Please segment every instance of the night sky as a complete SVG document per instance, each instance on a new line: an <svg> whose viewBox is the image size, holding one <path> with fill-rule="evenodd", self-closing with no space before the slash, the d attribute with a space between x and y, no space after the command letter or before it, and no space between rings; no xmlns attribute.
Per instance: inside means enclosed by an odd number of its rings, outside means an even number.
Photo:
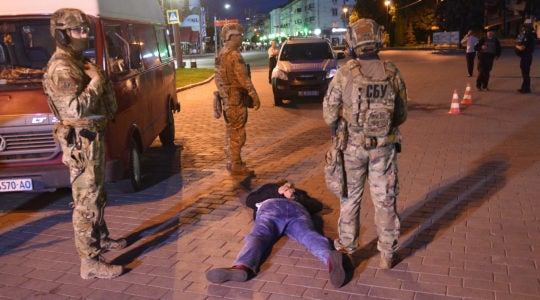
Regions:
<svg viewBox="0 0 540 300"><path fill-rule="evenodd" d="M212 17L215 15L219 18L217 19L245 18L247 10L253 11L259 13L267 13L276 8L286 4L289 0L202 0L203 6L206 6L208 11L208 16ZM227 11L224 7L226 3L230 4L230 7Z"/></svg>

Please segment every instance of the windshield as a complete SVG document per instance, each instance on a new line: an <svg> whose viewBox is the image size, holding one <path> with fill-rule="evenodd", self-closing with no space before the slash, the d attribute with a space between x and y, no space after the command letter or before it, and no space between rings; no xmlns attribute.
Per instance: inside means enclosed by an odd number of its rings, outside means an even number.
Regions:
<svg viewBox="0 0 540 300"><path fill-rule="evenodd" d="M50 33L50 22L48 18L35 19L18 19L0 19L0 84L27 83L31 82L40 83L43 75L43 70L55 50L56 44Z"/></svg>
<svg viewBox="0 0 540 300"><path fill-rule="evenodd" d="M303 43L296 44L285 44L280 56L280 60L284 61L295 60L315 60L334 59L332 51L329 45L325 43L315 43L311 44Z"/></svg>

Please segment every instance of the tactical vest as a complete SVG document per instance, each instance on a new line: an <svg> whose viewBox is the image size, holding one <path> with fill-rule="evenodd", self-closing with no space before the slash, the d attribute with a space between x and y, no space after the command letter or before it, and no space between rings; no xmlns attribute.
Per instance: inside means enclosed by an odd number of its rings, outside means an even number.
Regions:
<svg viewBox="0 0 540 300"><path fill-rule="evenodd" d="M386 64L381 62L385 69L386 78L376 80L363 74L358 66L351 70L357 90L353 91L350 110L352 114L348 119L349 124L353 127L361 128L363 133L366 138L377 137L383 137L389 135L391 130L394 111L396 94L395 89L390 81L394 74L392 70L386 68Z"/></svg>
<svg viewBox="0 0 540 300"><path fill-rule="evenodd" d="M364 76L363 75L359 89L359 109L358 124L363 127L363 132L366 137L380 137L388 135L391 128L394 110L395 100L395 92L393 87L388 78L385 80L372 80Z"/></svg>

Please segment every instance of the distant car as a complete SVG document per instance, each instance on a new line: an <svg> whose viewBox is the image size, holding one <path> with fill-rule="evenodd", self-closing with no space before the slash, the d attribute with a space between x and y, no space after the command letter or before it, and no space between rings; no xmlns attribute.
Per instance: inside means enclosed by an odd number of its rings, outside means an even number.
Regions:
<svg viewBox="0 0 540 300"><path fill-rule="evenodd" d="M337 57L334 53L328 40L320 38L298 38L290 38L284 42L281 48L276 67L272 70L272 88L274 96L274 102L275 106L279 106L283 104L282 100L286 99L291 100L313 98L317 98L322 99L326 92L329 83L335 74L338 68Z"/></svg>
<svg viewBox="0 0 540 300"><path fill-rule="evenodd" d="M348 55L349 51L347 47L348 46L342 45L336 45L338 46L333 46L332 48L338 59L344 58Z"/></svg>

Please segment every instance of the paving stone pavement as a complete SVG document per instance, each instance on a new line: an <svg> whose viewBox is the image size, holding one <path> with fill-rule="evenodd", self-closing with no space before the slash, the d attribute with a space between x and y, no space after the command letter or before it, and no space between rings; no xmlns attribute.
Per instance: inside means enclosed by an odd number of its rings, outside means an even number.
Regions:
<svg viewBox="0 0 540 300"><path fill-rule="evenodd" d="M459 115L448 115L454 88L462 98L467 81L474 87L474 78L467 78L464 55L434 55L428 51L385 51L380 55L395 62L404 74L410 95L409 119L402 127L404 143L399 159L401 193L398 200L398 210L402 218L401 261L391 270L377 269L376 234L373 225L373 209L367 189L362 206L361 250L355 257L356 269L350 283L339 289L330 285L327 268L297 243L285 237L279 241L255 278L243 283L212 284L205 279L206 270L231 265L252 225L251 211L241 203L247 193L265 183L285 177L325 204L325 208L317 220L325 235L332 239L336 237L336 223L339 216L339 201L324 187L323 158L329 143L329 129L323 121L320 102L298 103L283 107L273 107L271 88L266 82L267 69L252 68L252 75L262 101L261 110L250 112L243 156L257 176L250 178L232 178L225 170L223 147L223 119L215 120L210 107L214 81L179 92L183 110L176 116L176 148L161 148L157 140L144 159L147 187L138 193L127 193L127 181L107 185L109 200L105 215L112 237L127 237L131 244L124 250L104 253L107 260L127 266L128 272L114 280L83 280L78 276L79 262L73 244L69 190L29 194L12 193L0 195L0 299L269 299L540 299L540 180L540 134L540 87L537 50L533 66L533 94L521 95L515 92L521 82L518 58L509 50L505 50L503 57L495 62L489 92L472 91L473 105L462 107Z"/></svg>

